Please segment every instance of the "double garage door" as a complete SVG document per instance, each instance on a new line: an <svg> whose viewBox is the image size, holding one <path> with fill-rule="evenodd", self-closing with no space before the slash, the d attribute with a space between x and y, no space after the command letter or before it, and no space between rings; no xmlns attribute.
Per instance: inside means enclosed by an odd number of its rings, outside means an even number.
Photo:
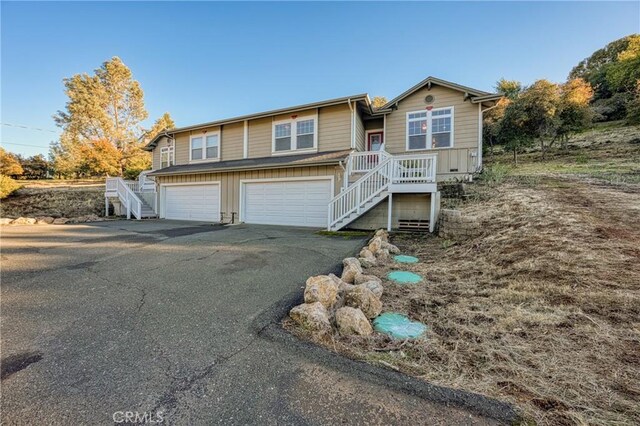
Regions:
<svg viewBox="0 0 640 426"><path fill-rule="evenodd" d="M241 183L241 220L247 223L296 226L323 227L327 226L327 210L332 194L332 179L314 179L312 180L291 180L257 181ZM220 184L193 184L170 186L165 186L163 191L164 215L165 219L204 221L218 222L220 218Z"/></svg>

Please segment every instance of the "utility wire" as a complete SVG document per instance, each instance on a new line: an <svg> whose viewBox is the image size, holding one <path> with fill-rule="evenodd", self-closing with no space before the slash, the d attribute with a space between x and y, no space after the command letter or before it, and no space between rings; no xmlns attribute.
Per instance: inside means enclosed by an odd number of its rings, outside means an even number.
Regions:
<svg viewBox="0 0 640 426"><path fill-rule="evenodd" d="M27 129L40 131L54 133L60 133L60 131L57 131L46 129L35 127L25 125L6 123L0 123L4 126L6 126L18 128Z"/></svg>
<svg viewBox="0 0 640 426"><path fill-rule="evenodd" d="M18 143L10 142L6 142L2 141L1 143L0 141L0 145L13 145L30 147L43 148L47 148L42 146L37 145L27 144Z"/></svg>

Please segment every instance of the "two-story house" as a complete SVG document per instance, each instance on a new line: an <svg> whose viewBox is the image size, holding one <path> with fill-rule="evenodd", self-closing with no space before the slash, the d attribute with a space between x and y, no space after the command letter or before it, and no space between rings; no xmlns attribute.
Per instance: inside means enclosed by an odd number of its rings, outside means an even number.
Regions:
<svg viewBox="0 0 640 426"><path fill-rule="evenodd" d="M152 171L143 173L139 182L128 182L114 178L107 183L107 198L124 204L129 217L157 216L168 219L320 227L335 230L347 227L356 229L397 228L404 226L433 226L438 205L437 181L471 176L482 168L482 112L494 106L500 96L438 79L430 76L378 109L373 108L368 94L361 94L253 114L168 130L155 137L146 147L153 157Z"/></svg>

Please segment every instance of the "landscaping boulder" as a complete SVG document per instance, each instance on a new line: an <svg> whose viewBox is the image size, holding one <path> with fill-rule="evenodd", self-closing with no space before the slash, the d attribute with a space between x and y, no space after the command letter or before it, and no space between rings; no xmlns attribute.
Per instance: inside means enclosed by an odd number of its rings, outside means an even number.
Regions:
<svg viewBox="0 0 640 426"><path fill-rule="evenodd" d="M369 241L368 249L375 255L377 255L377 252L381 249L382 245L382 241L381 237L376 237Z"/></svg>
<svg viewBox="0 0 640 426"><path fill-rule="evenodd" d="M30 218L20 217L15 219L10 223L13 225L32 225L36 223L36 219L32 218Z"/></svg>
<svg viewBox="0 0 640 426"><path fill-rule="evenodd" d="M382 294L383 294L384 288L381 282L377 281L367 281L367 282L360 284L370 289L374 294L377 298L381 298Z"/></svg>
<svg viewBox="0 0 640 426"><path fill-rule="evenodd" d="M53 223L54 219L53 217L48 217L36 217L36 224L49 224Z"/></svg>
<svg viewBox="0 0 640 426"><path fill-rule="evenodd" d="M376 262L376 260L375 255L367 248L369 247L365 247L360 251L359 256L359 260L362 266L366 267L370 267L375 266Z"/></svg>
<svg viewBox="0 0 640 426"><path fill-rule="evenodd" d="M378 237L382 239L382 241L388 242L388 232L384 229L380 229L376 231L374 235L374 238Z"/></svg>
<svg viewBox="0 0 640 426"><path fill-rule="evenodd" d="M314 276L307 279L304 294L304 302L310 304L316 302L320 303L326 308L331 308L336 303L339 289L338 285L331 277L324 275L317 275L319 276Z"/></svg>
<svg viewBox="0 0 640 426"><path fill-rule="evenodd" d="M330 331L331 327L327 311L323 304L319 302L315 302L313 303L305 303L292 308L289 314L292 320L302 327L315 333L325 333Z"/></svg>
<svg viewBox="0 0 640 426"><path fill-rule="evenodd" d="M336 311L335 317L338 330L341 335L361 335L366 336L372 334L373 329L369 321L362 311L359 309L351 307L342 307Z"/></svg>
<svg viewBox="0 0 640 426"><path fill-rule="evenodd" d="M397 254L401 253L398 247L390 243L383 241L381 247L381 248L386 250L390 253Z"/></svg>
<svg viewBox="0 0 640 426"><path fill-rule="evenodd" d="M353 284L351 284L344 282L341 278L336 276L336 275L332 273L328 275L338 286L339 293L343 293L347 291L348 291L354 287Z"/></svg>
<svg viewBox="0 0 640 426"><path fill-rule="evenodd" d="M356 275L362 273L362 268L360 263L358 259L351 257L353 258L345 258L343 261L343 270L341 278L344 282L349 283L353 283Z"/></svg>
<svg viewBox="0 0 640 426"><path fill-rule="evenodd" d="M382 283L382 280L376 276L373 275L357 274L354 280L354 284L359 285L359 284L363 284L370 281L375 281L381 283Z"/></svg>
<svg viewBox="0 0 640 426"><path fill-rule="evenodd" d="M68 218L56 218L55 220L54 218L53 224L65 224L70 221L69 220Z"/></svg>
<svg viewBox="0 0 640 426"><path fill-rule="evenodd" d="M391 259L390 254L388 250L386 249L380 249L376 254L376 259L378 263L382 264L386 263Z"/></svg>
<svg viewBox="0 0 640 426"><path fill-rule="evenodd" d="M372 259L362 258L358 258L359 262L360 262L362 267L365 268L369 268L374 266L378 263L377 262L375 258L371 260Z"/></svg>
<svg viewBox="0 0 640 426"><path fill-rule="evenodd" d="M13 219L9 218L0 218L0 225L8 225L12 223Z"/></svg>
<svg viewBox="0 0 640 426"><path fill-rule="evenodd" d="M357 285L351 290L345 294L345 305L350 307L359 308L364 313L367 318L372 319L378 316L382 310L382 303L366 285Z"/></svg>

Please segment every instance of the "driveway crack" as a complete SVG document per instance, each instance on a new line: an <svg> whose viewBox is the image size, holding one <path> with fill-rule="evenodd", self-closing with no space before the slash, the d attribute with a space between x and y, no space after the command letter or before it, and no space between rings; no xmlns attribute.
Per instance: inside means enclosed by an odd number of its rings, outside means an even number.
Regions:
<svg viewBox="0 0 640 426"><path fill-rule="evenodd" d="M208 377L215 372L216 367L221 366L253 345L260 337L260 335L269 324L267 324L259 330L249 342L230 354L226 355L221 355L217 357L201 371L185 378L182 378L180 382L172 385L159 399L155 406L150 411L155 412L163 408L165 416L169 412L173 415L178 413L179 394L183 394L191 390L199 382Z"/></svg>

